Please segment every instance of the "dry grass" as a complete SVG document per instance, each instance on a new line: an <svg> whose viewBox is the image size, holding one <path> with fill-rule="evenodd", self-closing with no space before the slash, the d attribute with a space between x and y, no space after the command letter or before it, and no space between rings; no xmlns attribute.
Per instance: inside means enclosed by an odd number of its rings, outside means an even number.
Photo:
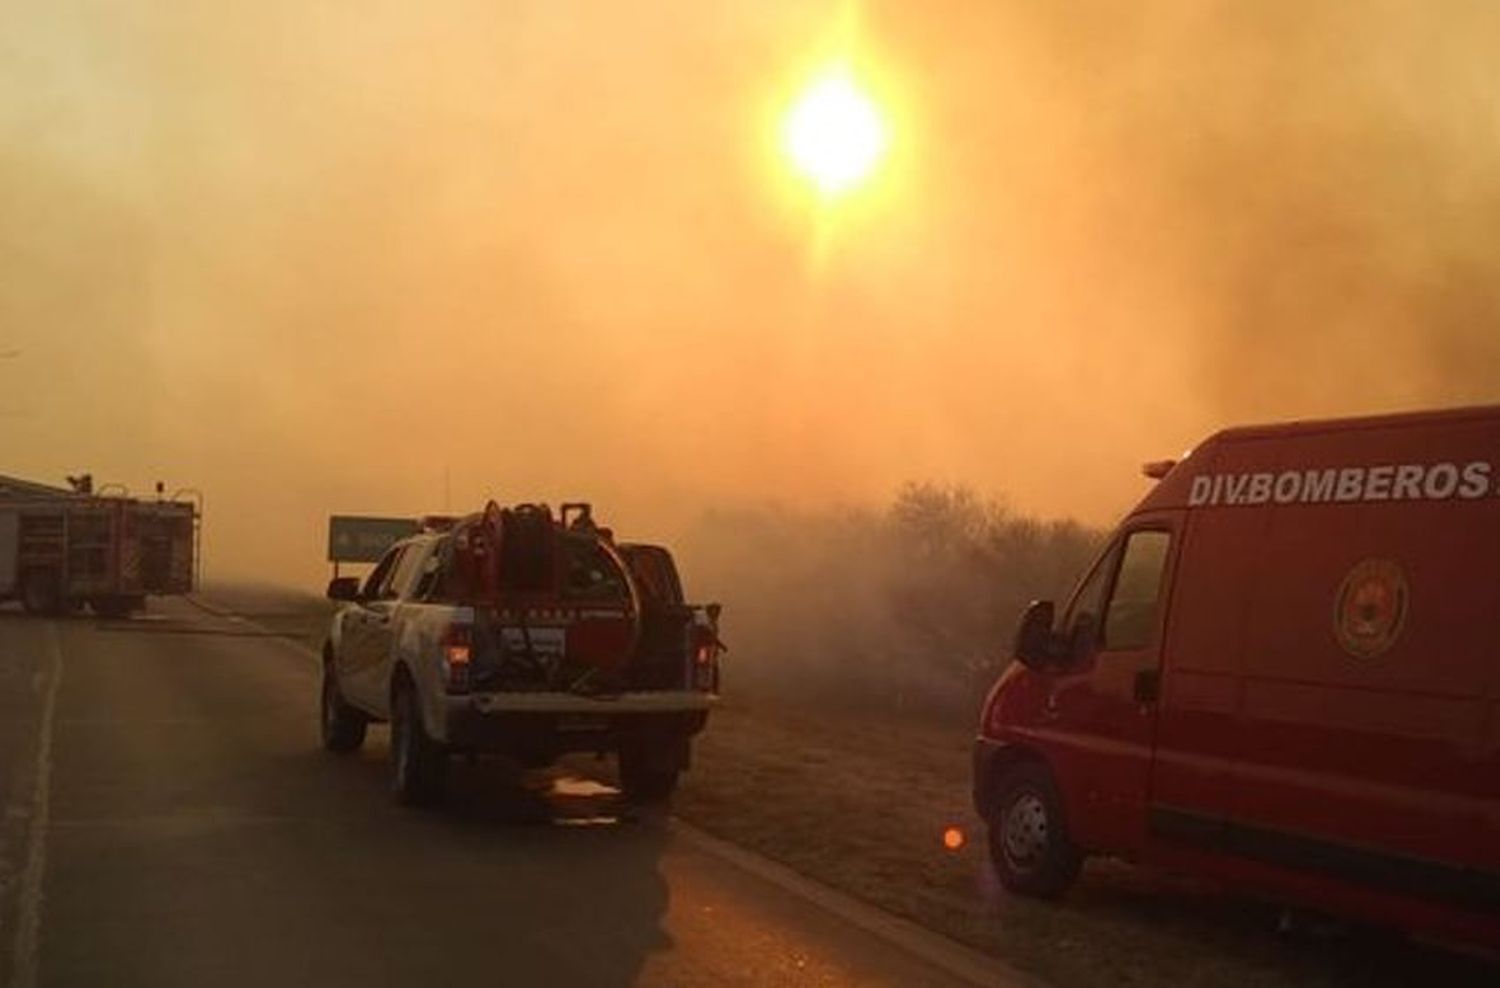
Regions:
<svg viewBox="0 0 1500 988"><path fill-rule="evenodd" d="M1500 984L1500 972L1492 965L1370 934L1308 938L1277 935L1278 911L1205 886L1111 861L1090 862L1075 890L1057 904L1014 898L999 888L988 865L984 830L969 803L969 724L944 727L730 702L717 712L695 751L695 763L678 796L675 812L707 830L793 867L800 872L993 954L1058 985L1292 986L1319 985ZM949 825L960 825L970 840L957 854L943 850L942 831Z"/></svg>

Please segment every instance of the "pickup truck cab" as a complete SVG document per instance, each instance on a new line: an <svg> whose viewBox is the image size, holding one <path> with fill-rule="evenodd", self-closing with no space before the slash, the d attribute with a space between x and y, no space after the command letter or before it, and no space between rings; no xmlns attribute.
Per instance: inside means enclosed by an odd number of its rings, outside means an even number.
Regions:
<svg viewBox="0 0 1500 988"><path fill-rule="evenodd" d="M719 676L718 605L687 605L671 554L659 546L616 544L610 532L594 525L588 505L565 505L561 521L539 504L502 509L492 503L485 512L397 541L363 582L337 577L329 586L329 597L339 601L323 652L321 719L323 745L335 753L359 749L370 722L390 722L393 796L401 803L429 803L441 798L447 759L452 754L498 753L537 767L566 752L593 751L617 754L623 791L636 800L666 799L689 760L690 739L703 728L717 692Z"/></svg>

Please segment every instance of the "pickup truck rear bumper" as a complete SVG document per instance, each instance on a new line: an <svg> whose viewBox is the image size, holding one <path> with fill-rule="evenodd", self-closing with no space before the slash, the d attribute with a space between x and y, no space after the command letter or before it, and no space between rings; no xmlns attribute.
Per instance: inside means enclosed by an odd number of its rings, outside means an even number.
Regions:
<svg viewBox="0 0 1500 988"><path fill-rule="evenodd" d="M609 746L623 737L644 734L688 737L701 731L717 696L699 691L680 690L676 691L642 691L595 697L563 692L501 692L446 696L446 741L452 748L485 751L520 751L557 752L594 750Z"/></svg>
<svg viewBox="0 0 1500 988"><path fill-rule="evenodd" d="M717 698L705 692L686 690L638 691L597 697L565 692L499 692L475 694L464 698L472 710L481 714L502 713L646 713L708 710Z"/></svg>

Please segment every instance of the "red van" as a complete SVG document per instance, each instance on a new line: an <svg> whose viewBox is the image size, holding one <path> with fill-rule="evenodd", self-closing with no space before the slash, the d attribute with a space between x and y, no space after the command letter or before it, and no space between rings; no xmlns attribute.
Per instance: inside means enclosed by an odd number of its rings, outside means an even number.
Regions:
<svg viewBox="0 0 1500 988"><path fill-rule="evenodd" d="M1018 632L1014 658L985 702L975 754L975 794L999 877L1014 892L1056 896L1072 882L1084 854L1107 853L1213 877L1263 894L1382 924L1500 947L1500 407L1224 430L1179 462L1147 470L1160 482L1123 522L1059 613L1046 600L1030 605Z"/></svg>

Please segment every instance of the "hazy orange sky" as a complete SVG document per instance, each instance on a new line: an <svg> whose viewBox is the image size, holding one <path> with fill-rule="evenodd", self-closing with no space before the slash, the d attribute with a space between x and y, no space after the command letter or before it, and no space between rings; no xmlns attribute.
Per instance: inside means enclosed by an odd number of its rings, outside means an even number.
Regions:
<svg viewBox="0 0 1500 988"><path fill-rule="evenodd" d="M443 508L446 471L454 508L500 500L590 498L626 532L671 533L708 504L883 500L905 479L967 482L1029 511L1106 522L1140 496L1139 462L1177 453L1224 423L1500 400L1500 224L1500 6L1484 3L793 2L525 3L73 3L12 0L0 14L0 353L0 442L0 471L47 480L84 469L142 490L157 478L207 493L209 572L298 577L319 573L328 512L408 513ZM797 182L776 154L775 122L801 83L841 54L890 113L891 157L872 186L830 207Z"/></svg>

